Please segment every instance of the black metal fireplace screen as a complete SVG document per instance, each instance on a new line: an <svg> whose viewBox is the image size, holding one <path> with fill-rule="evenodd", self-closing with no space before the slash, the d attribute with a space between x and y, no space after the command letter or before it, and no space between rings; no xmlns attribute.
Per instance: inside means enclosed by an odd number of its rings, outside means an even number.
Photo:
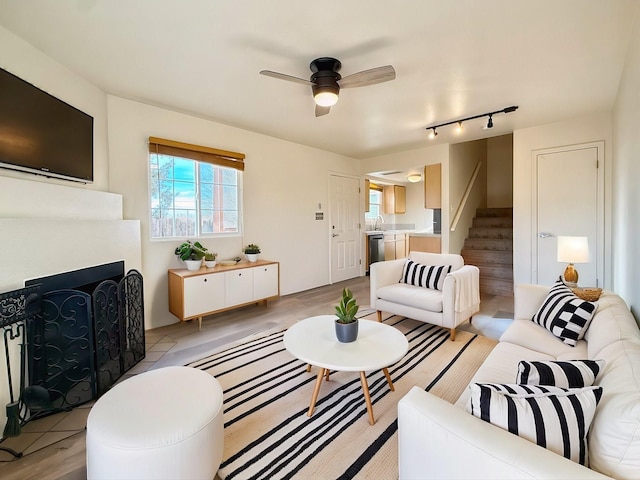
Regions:
<svg viewBox="0 0 640 480"><path fill-rule="evenodd" d="M145 343L143 285L142 275L137 270L131 270L119 280L105 280L98 284L91 294L75 289L65 289L43 292L39 284L0 294L0 328L2 328L11 403L7 405L7 421L2 438L19 434L21 425L33 419L63 410L67 410L99 397L113 386L121 376L145 357ZM20 358L17 362L9 354L18 350ZM15 379L19 379L18 391L14 392ZM18 373L11 370L16 364L20 364Z"/></svg>

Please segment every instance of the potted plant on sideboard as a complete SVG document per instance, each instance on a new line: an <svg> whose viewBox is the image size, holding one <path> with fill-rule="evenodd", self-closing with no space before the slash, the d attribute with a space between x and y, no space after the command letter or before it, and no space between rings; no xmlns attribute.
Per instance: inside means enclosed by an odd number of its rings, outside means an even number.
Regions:
<svg viewBox="0 0 640 480"><path fill-rule="evenodd" d="M204 258L204 263L207 268L211 268L215 267L217 254L210 252L206 252Z"/></svg>
<svg viewBox="0 0 640 480"><path fill-rule="evenodd" d="M206 247L205 247L197 241L193 242L187 240L175 249L174 254L180 259L185 262L186 268L189 270L198 270L202 265L202 260L208 252Z"/></svg>
<svg viewBox="0 0 640 480"><path fill-rule="evenodd" d="M244 248L244 253L246 257L249 262L256 262L258 258L261 251L259 246L255 244L250 244L245 247Z"/></svg>

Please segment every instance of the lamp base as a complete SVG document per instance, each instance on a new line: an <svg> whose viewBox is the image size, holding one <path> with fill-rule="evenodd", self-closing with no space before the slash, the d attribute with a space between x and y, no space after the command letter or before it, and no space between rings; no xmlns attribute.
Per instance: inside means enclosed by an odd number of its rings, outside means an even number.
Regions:
<svg viewBox="0 0 640 480"><path fill-rule="evenodd" d="M577 287L578 279L578 273L574 268L573 264L569 263L564 272L564 282L567 286L572 287Z"/></svg>

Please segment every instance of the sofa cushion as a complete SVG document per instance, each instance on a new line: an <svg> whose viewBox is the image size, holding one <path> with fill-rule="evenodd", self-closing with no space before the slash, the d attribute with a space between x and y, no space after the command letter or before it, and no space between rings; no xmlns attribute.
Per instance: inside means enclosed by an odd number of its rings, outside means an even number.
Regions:
<svg viewBox="0 0 640 480"><path fill-rule="evenodd" d="M573 346L583 337L597 309L597 303L585 301L576 296L562 281L558 280L550 290L545 300L531 320L545 328L568 345Z"/></svg>
<svg viewBox="0 0 640 480"><path fill-rule="evenodd" d="M519 361L516 383L530 385L547 385L565 388L580 388L593 385L598 374L604 366L604 360L548 361L523 361Z"/></svg>
<svg viewBox="0 0 640 480"><path fill-rule="evenodd" d="M507 384L514 383L518 369L518 363L523 359L542 361L548 361L555 358L545 354L517 345L506 342L500 342L490 353L471 379L470 384L477 383L502 383ZM456 406L463 409L468 408L470 396L470 388L466 388L456 402Z"/></svg>
<svg viewBox="0 0 640 480"><path fill-rule="evenodd" d="M604 291L598 302L598 309L585 335L585 339L588 343L588 359L600 358L599 353L602 349L611 344L622 340L633 339L640 340L640 331L636 322L623 299L617 295Z"/></svg>
<svg viewBox="0 0 640 480"><path fill-rule="evenodd" d="M578 341L575 347L570 346L561 341L550 332L543 327L529 320L514 320L500 338L500 342L507 342L522 346L532 350L544 353L552 357L553 360L575 360L580 359L593 358L587 355L587 342L583 339ZM523 357L518 360L535 360L535 358Z"/></svg>
<svg viewBox="0 0 640 480"><path fill-rule="evenodd" d="M596 381L603 389L603 395L598 407L589 433L590 463L591 467L600 472L615 478L623 479L640 478L640 341L632 339L612 343L598 353L607 363Z"/></svg>
<svg viewBox="0 0 640 480"><path fill-rule="evenodd" d="M435 312L442 312L443 306L442 292L438 290L423 288L401 283L396 283L379 288L376 293L379 299L420 309Z"/></svg>
<svg viewBox="0 0 640 480"><path fill-rule="evenodd" d="M424 265L407 259L404 266L400 282L415 286L426 288L441 290L443 289L444 280L446 276L451 270L451 265Z"/></svg>
<svg viewBox="0 0 640 480"><path fill-rule="evenodd" d="M602 394L602 388L597 386L586 387L582 389L566 389L549 386L479 384L471 384L471 392L470 413L483 420L531 441L556 453L583 465L588 465L587 433Z"/></svg>

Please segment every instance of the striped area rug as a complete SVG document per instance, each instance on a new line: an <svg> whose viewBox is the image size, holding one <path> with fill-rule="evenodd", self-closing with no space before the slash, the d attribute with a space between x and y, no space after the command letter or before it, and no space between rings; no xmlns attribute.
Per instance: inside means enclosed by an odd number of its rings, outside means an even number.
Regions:
<svg viewBox="0 0 640 480"><path fill-rule="evenodd" d="M371 426L368 421L366 407L358 374L354 372L332 372L330 382L323 382L314 414L309 418L307 412L317 372L316 367L307 373L305 364L291 356L284 348L282 331L259 337L190 364L215 376L223 386L225 439L224 456L218 474L223 480L240 479L394 479L398 478L397 447L397 403L415 384L453 403L466 387L475 371L496 344L494 340L462 331L457 332L456 342L448 340L449 330L393 315L384 322L403 331L409 342L409 353L400 361L388 368L396 390L391 392L381 371L367 373L376 424ZM372 315L361 321L375 321Z"/></svg>

